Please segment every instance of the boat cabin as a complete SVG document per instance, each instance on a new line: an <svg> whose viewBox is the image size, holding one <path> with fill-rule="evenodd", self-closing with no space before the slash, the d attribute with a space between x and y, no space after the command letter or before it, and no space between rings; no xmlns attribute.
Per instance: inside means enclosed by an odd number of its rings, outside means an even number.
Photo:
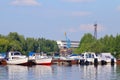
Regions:
<svg viewBox="0 0 120 80"><path fill-rule="evenodd" d="M25 58L27 56L22 56L21 52L17 51L11 51L6 54L6 58L9 60L22 58Z"/></svg>
<svg viewBox="0 0 120 80"><path fill-rule="evenodd" d="M86 53L82 53L81 56L81 57L85 59L90 58L97 58L97 55L95 53L91 52L84 52Z"/></svg>

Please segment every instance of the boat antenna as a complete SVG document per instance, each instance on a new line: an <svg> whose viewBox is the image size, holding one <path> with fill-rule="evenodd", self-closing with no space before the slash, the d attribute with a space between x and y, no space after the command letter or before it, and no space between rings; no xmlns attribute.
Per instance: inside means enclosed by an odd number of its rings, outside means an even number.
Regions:
<svg viewBox="0 0 120 80"><path fill-rule="evenodd" d="M94 26L94 38L97 39L97 23L95 23Z"/></svg>

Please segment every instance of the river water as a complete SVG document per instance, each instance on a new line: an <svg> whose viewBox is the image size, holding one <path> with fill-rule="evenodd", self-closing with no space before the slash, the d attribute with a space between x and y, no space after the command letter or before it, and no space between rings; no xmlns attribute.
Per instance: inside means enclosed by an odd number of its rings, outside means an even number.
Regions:
<svg viewBox="0 0 120 80"><path fill-rule="evenodd" d="M102 65L104 66L100 65L97 66L91 65L86 66L76 65L69 66L65 65L56 65L46 66L38 65L30 67L27 66L13 65L0 66L0 80L120 80L120 65L114 65L112 66L108 64L109 65Z"/></svg>

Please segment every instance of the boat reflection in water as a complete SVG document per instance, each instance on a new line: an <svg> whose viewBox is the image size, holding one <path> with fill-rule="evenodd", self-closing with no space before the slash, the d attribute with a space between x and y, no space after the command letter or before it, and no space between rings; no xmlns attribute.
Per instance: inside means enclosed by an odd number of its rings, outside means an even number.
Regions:
<svg viewBox="0 0 120 80"><path fill-rule="evenodd" d="M94 66L95 65L84 66L79 67L81 68L80 71L84 73L81 74L81 79L86 80L111 80L116 79L117 74L116 73L116 64L114 65L108 65L110 64L106 65L100 66L102 65Z"/></svg>
<svg viewBox="0 0 120 80"><path fill-rule="evenodd" d="M0 67L1 71L4 73L2 74L0 76L0 80L116 80L120 79L120 66L119 66L115 64L116 65L112 65L106 64L108 65L100 65L96 66L92 65L87 65L89 66L83 65L84 66L80 65L64 66L53 65L51 66L37 65L30 67L26 66L12 65L8 65L4 67ZM5 68L6 69L7 66L7 70L3 70L1 70ZM3 74L6 75L4 76L3 77ZM5 77L6 76L7 74L7 77Z"/></svg>
<svg viewBox="0 0 120 80"><path fill-rule="evenodd" d="M8 74L8 79L11 80L27 80L28 70L27 66L13 65L7 65L6 68L7 66Z"/></svg>
<svg viewBox="0 0 120 80"><path fill-rule="evenodd" d="M29 76L30 74L32 79L33 77L33 80L48 80L52 75L52 66L38 65L30 67L29 68ZM31 72L32 72L32 73L31 74ZM29 79L30 79L30 78L29 77Z"/></svg>
<svg viewBox="0 0 120 80"><path fill-rule="evenodd" d="M7 75L8 79L6 80L48 80L49 77L52 76L52 70L51 66L48 66L38 65L30 67L28 66L14 65L7 65L6 67L7 71L8 75L7 73L8 77Z"/></svg>

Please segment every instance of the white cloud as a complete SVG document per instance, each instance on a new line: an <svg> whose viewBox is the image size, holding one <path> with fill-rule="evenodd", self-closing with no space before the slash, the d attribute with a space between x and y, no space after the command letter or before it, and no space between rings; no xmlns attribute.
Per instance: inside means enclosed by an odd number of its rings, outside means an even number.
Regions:
<svg viewBox="0 0 120 80"><path fill-rule="evenodd" d="M69 28L68 31L69 32L73 32L71 33L76 32L77 32L77 29L73 28Z"/></svg>
<svg viewBox="0 0 120 80"><path fill-rule="evenodd" d="M39 3L35 0L15 0L10 4L15 5L24 5L25 7L25 5L29 6L33 6L40 5L40 3Z"/></svg>
<svg viewBox="0 0 120 80"><path fill-rule="evenodd" d="M79 30L84 31L94 31L94 25L92 24L83 24L82 26L81 24ZM98 24L97 27L97 31L100 32L104 30L104 27L102 25Z"/></svg>
<svg viewBox="0 0 120 80"><path fill-rule="evenodd" d="M70 2L92 2L96 0L63 0L61 1Z"/></svg>
<svg viewBox="0 0 120 80"><path fill-rule="evenodd" d="M117 11L120 11L120 6L118 6L117 9Z"/></svg>
<svg viewBox="0 0 120 80"><path fill-rule="evenodd" d="M70 27L69 29L65 29L64 27L63 31L64 31L72 33L81 32L81 31L84 32L93 32L94 30L94 24L83 24L78 27ZM98 24L97 27L97 31L100 32L104 31L105 29L102 25Z"/></svg>
<svg viewBox="0 0 120 80"><path fill-rule="evenodd" d="M87 16L93 14L90 12L80 11L82 12L72 12L72 16Z"/></svg>

